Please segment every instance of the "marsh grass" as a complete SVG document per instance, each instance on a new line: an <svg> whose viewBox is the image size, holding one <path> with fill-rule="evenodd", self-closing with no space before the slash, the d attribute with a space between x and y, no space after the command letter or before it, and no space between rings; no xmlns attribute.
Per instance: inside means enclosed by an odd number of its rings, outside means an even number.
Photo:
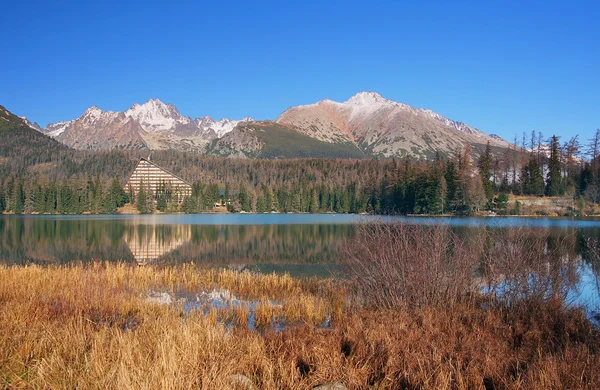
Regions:
<svg viewBox="0 0 600 390"><path fill-rule="evenodd" d="M598 388L600 384L599 336L581 311L567 308L559 299L549 299L528 306L526 298L511 306L494 304L495 296L475 296L446 305L423 302L419 305L404 305L402 309L373 308L349 303L353 296L349 283L330 280L298 280L285 275L261 275L223 270L203 270L191 265L166 268L134 267L123 264L98 263L93 265L9 267L0 265L0 388L105 389L228 389L237 387L230 379L233 374L247 375L258 389L309 389L324 382L341 381L351 389L376 388L407 389L501 389ZM185 311L180 303L166 305L147 300L148 292L209 291L216 288L226 289L239 298L257 303L253 306L237 305ZM256 329L248 327L250 316L255 316ZM320 326L329 317L333 321L328 329ZM274 321L294 326L273 327Z"/></svg>

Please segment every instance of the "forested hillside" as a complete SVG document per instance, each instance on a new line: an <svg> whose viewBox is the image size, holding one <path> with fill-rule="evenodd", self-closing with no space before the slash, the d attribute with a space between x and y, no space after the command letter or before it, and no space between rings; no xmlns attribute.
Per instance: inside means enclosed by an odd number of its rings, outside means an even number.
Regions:
<svg viewBox="0 0 600 390"><path fill-rule="evenodd" d="M28 167L41 164L56 162L60 157L62 152L67 150L68 148L57 141L47 136L42 134L26 125L24 121L10 112L0 105L0 176L17 175L23 175Z"/></svg>
<svg viewBox="0 0 600 390"><path fill-rule="evenodd" d="M231 203L231 211L264 212L309 212L430 214L453 213L467 214L486 209L502 213L519 213L518 204L508 205L508 195L568 196L578 200L598 202L600 198L600 163L600 131L588 146L589 160L583 158L583 148L575 137L561 144L557 137L551 137L545 145L540 134L532 134L531 144L522 143L521 147L509 146L504 152L489 146L478 156L468 146L449 158L442 158L438 153L432 161L396 160L314 158L310 159L233 159L174 151L137 151L125 150L103 151L74 151L28 127L22 119L11 114L2 107L0 111L0 211L15 213L113 213L126 202L136 203L141 212L150 212L156 207L163 211L175 211L179 208L170 198L169 190L163 188L158 194L142 194L145 199L142 203L122 188L141 157L145 157L193 184L193 195L185 201L180 209L186 212L201 212L211 210L215 202Z"/></svg>

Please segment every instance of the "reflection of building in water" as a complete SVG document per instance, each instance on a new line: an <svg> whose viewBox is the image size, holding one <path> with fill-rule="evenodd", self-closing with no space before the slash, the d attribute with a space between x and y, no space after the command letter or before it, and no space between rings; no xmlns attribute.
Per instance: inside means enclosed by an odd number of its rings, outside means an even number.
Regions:
<svg viewBox="0 0 600 390"><path fill-rule="evenodd" d="M144 265L149 262L156 261L162 256L180 247L191 240L191 230L190 225L174 225L164 226L147 225L141 226L133 227L125 233L124 238L125 242L139 265Z"/></svg>
<svg viewBox="0 0 600 390"><path fill-rule="evenodd" d="M129 178L125 188L127 192L130 187L136 197L139 191L140 186L143 182L144 188L151 190L153 194L157 194L157 190L164 185L164 190L170 193L174 199L180 202L187 196L191 196L192 188L190 184L182 179L159 167L148 160L141 158L136 168Z"/></svg>

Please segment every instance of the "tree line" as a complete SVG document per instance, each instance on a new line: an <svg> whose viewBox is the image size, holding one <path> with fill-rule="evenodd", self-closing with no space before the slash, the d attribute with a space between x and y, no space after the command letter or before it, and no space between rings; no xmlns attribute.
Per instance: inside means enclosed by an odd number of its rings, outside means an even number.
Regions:
<svg viewBox="0 0 600 390"><path fill-rule="evenodd" d="M519 211L508 209L508 195L566 196L600 202L600 129L587 145L582 146L576 136L563 143L555 135L546 140L540 133L533 133L528 141L524 135L519 146L516 140L504 150L491 149L489 143L482 154L476 155L469 145L445 160L437 154L433 161L415 161L408 158L383 160L365 159L302 159L268 160L231 159L174 151L152 152L151 159L158 165L193 183L192 195L179 204L167 186L160 187L155 193L145 190L135 196L123 186L140 157L146 157L147 151L76 151L60 147L39 159L5 158L0 165L0 211L15 213L112 213L127 203L135 204L141 213L178 211L192 213L210 211L215 204L225 205L232 211L259 212L302 212L436 214L469 214L485 208L506 213ZM8 155L15 152L3 147L2 152Z"/></svg>

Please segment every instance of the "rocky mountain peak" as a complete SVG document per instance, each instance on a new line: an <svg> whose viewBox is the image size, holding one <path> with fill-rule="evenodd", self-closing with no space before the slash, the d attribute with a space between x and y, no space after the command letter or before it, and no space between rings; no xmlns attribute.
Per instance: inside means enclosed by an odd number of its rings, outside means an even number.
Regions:
<svg viewBox="0 0 600 390"><path fill-rule="evenodd" d="M360 106L379 105L381 104L392 103L391 101L385 98L379 94L375 92L367 92L363 91L358 93L345 102L351 105Z"/></svg>
<svg viewBox="0 0 600 390"><path fill-rule="evenodd" d="M178 111L173 105L164 103L157 99L150 99L142 105L136 103L129 109L123 113L127 116L133 118L139 121L144 130L152 132L170 130L174 128L178 124L186 125L190 123L190 119L183 116Z"/></svg>
<svg viewBox="0 0 600 390"><path fill-rule="evenodd" d="M42 129L37 122L32 123L24 116L20 116L20 120L21 118L25 123L28 126L33 129L41 132L42 130Z"/></svg>
<svg viewBox="0 0 600 390"><path fill-rule="evenodd" d="M82 115L79 119L80 120L84 122L84 123L91 124L97 121L101 117L104 112L101 109L94 105L94 106L88 108Z"/></svg>
<svg viewBox="0 0 600 390"><path fill-rule="evenodd" d="M277 137L272 142L282 142L277 136L286 139L304 139L308 144L328 148L342 147L347 151L352 149L351 156L362 155L382 157L399 157L430 158L437 152L449 155L469 144L482 149L489 140L492 146L505 147L508 143L496 136L489 136L474 128L427 109L417 108L387 99L375 92L362 91L343 102L324 100L311 104L289 108L273 122L263 121L258 123L249 117L238 120L222 119L216 120L209 116L194 119L182 115L173 105L164 103L158 99L150 99L142 104L135 103L124 112L103 111L95 106L89 107L81 117L76 120L51 124L41 131L72 147L83 149L96 149L120 147L128 148L171 149L194 151L221 150L211 147L223 139L225 143L235 140L236 148L244 149L249 136L261 138L263 142L269 142L268 137ZM270 129L267 138L262 128ZM249 128L260 130L250 132Z"/></svg>
<svg viewBox="0 0 600 390"><path fill-rule="evenodd" d="M100 116L103 112L101 109L94 105L85 110L82 116L83 117L96 117Z"/></svg>

